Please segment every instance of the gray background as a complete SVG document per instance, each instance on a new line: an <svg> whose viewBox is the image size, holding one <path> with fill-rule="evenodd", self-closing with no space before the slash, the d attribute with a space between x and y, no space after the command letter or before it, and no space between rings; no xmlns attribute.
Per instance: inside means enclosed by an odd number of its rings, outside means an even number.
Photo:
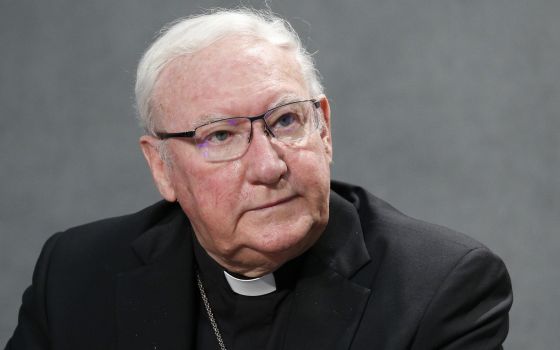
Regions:
<svg viewBox="0 0 560 350"><path fill-rule="evenodd" d="M560 230L560 69L560 0L445 0L309 1L269 1L271 8L291 21L315 56L332 104L335 152L333 177L361 184L409 214L466 232L485 243L505 260L513 280L515 301L511 316L511 332L505 346L510 349L550 349L558 347L560 283ZM56 231L88 221L135 211L159 199L136 143L141 131L135 125L132 93L136 61L159 28L168 21L215 5L228 6L224 1L0 0L0 281L0 347L14 330L22 291L30 282L32 269L44 240ZM261 7L263 1L243 2Z"/></svg>

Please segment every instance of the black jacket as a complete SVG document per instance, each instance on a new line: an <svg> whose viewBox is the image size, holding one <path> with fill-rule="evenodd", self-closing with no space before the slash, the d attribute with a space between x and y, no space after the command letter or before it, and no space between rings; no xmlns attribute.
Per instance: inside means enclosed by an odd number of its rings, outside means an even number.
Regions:
<svg viewBox="0 0 560 350"><path fill-rule="evenodd" d="M511 283L505 267L501 260L481 244L468 237L445 228L410 218L358 187L333 181L332 186L329 225L317 244L307 254L301 276L296 285L290 319L283 343L278 348L291 350L340 349L362 350L369 349L499 349L508 332L508 314L512 301ZM33 276L33 283L24 294L17 328L6 350L37 349L77 350L88 349L126 349L137 350L192 349L196 332L197 300L193 267L194 263L190 224L178 204L160 202L135 214L101 221L74 228L51 237L44 246Z"/></svg>

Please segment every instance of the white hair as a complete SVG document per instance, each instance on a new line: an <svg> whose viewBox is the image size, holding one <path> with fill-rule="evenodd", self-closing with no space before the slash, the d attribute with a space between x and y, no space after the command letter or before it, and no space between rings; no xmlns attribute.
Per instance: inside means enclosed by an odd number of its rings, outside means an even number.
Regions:
<svg viewBox="0 0 560 350"><path fill-rule="evenodd" d="M237 34L253 36L294 52L296 59L300 66L303 77L312 96L316 96L323 93L323 88L320 81L319 73L315 67L312 57L303 46L297 34L287 21L278 17L267 10L257 10L244 8L231 10L217 9L205 14L197 15L175 21L163 28L159 36L146 51L138 65L135 89L137 111L140 124L148 134L154 134L155 126L155 119L152 109L152 104L153 91L159 76L165 66L178 57L195 53L224 37Z"/></svg>

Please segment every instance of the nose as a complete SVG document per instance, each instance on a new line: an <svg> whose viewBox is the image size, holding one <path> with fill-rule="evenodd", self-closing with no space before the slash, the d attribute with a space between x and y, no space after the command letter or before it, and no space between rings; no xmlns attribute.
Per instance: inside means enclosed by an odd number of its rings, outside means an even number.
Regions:
<svg viewBox="0 0 560 350"><path fill-rule="evenodd" d="M264 184L269 185L277 183L287 172L288 168L282 156L281 151L278 147L274 138L267 129L262 119L254 122L252 126L252 136L248 151L245 156L247 160L247 177L250 182L256 184Z"/></svg>

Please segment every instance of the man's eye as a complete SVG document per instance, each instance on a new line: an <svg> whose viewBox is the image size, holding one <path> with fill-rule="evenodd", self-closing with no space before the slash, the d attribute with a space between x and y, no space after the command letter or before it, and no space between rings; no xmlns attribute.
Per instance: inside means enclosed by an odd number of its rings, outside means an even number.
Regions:
<svg viewBox="0 0 560 350"><path fill-rule="evenodd" d="M297 117L295 114L291 113L286 113L279 117L274 124L274 127L281 127L283 128L288 127L295 123L297 121Z"/></svg>
<svg viewBox="0 0 560 350"><path fill-rule="evenodd" d="M229 137L230 139L231 133L228 131L222 130L224 131L216 131L207 136L206 139L208 142L215 143L222 143L226 141L227 141Z"/></svg>

